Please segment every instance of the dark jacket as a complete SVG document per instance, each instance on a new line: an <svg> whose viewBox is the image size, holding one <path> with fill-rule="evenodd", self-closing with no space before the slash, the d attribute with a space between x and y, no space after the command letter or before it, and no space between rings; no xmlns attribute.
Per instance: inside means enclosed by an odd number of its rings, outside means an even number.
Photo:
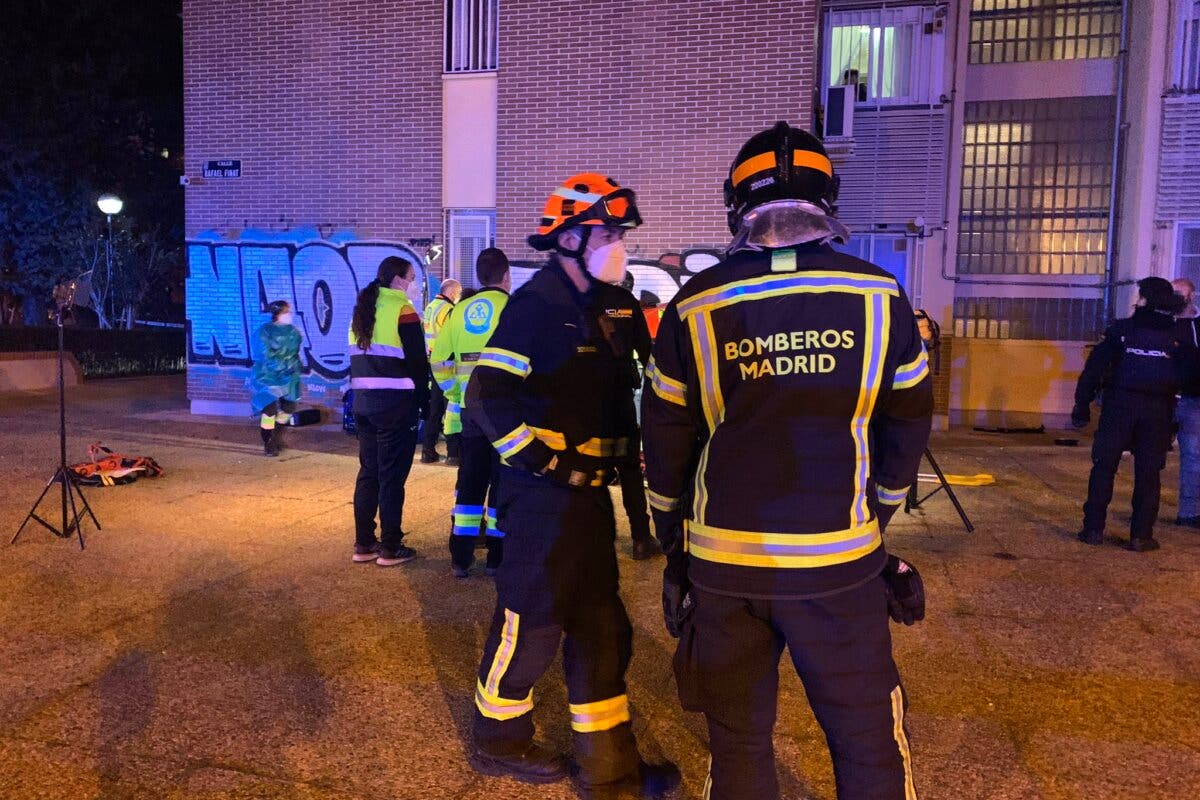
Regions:
<svg viewBox="0 0 1200 800"><path fill-rule="evenodd" d="M573 449L596 471L619 462L629 446L623 416L629 393L628 356L619 355L610 335L605 335L606 304L597 290L603 285L592 281L587 292L580 293L558 263L552 260L511 297L486 348L481 353L466 389L466 405L474 422L480 425L505 463L534 473L544 469L556 451Z"/></svg>
<svg viewBox="0 0 1200 800"><path fill-rule="evenodd" d="M1140 306L1131 317L1119 320L1111 325L1089 355L1077 384L1075 396L1076 406L1088 406L1103 390L1106 400L1144 400L1148 398L1171 399L1179 391L1181 375L1194 349L1186 340L1183 330L1170 314Z"/></svg>
<svg viewBox="0 0 1200 800"><path fill-rule="evenodd" d="M633 395L642 382L638 364L644 369L648 365L651 353L652 341L642 308L631 292L619 286L596 282L592 290L603 314L599 318L602 332L617 355L625 360L629 384L623 421L625 427L622 435L630 437L632 443L638 434L637 413ZM638 455L631 450L630 456Z"/></svg>
<svg viewBox="0 0 1200 800"><path fill-rule="evenodd" d="M811 245L793 249L737 253L690 279L664 312L642 394L642 428L651 506L663 514L677 509L686 517L690 580L712 592L759 597L812 597L852 587L878 575L886 558L879 519L888 520L913 481L930 432L932 392L926 355L909 301L892 276L878 267L823 246ZM669 552L677 543L663 541Z"/></svg>

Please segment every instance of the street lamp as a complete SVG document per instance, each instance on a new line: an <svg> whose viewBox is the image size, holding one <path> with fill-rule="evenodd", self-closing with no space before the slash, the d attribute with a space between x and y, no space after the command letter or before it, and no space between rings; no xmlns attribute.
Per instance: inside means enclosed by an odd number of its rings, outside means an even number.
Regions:
<svg viewBox="0 0 1200 800"><path fill-rule="evenodd" d="M123 207L123 201L113 193L106 193L98 198L97 205L100 211L106 215L108 231L106 243L106 258L105 295L109 295L112 277L112 256L113 252L112 245L112 216L120 213ZM107 318L107 309L102 308L98 311Z"/></svg>

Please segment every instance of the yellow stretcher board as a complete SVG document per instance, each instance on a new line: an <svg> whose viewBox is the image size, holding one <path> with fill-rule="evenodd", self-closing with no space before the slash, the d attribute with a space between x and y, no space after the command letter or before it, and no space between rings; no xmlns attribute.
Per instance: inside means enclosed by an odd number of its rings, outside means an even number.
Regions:
<svg viewBox="0 0 1200 800"><path fill-rule="evenodd" d="M994 485L996 481L993 475L984 473L980 473L972 476L963 475L945 474L946 482L951 485L958 486L977 487ZM939 478L934 474L919 473L918 478L920 482L937 483Z"/></svg>

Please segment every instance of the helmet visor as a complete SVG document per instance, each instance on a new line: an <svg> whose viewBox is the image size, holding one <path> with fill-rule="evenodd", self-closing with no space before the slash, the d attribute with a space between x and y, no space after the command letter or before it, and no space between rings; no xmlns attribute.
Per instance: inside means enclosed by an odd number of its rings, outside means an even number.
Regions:
<svg viewBox="0 0 1200 800"><path fill-rule="evenodd" d="M591 223L617 227L637 227L643 223L637 208L635 194L631 189L621 188L603 197L568 222L572 224L586 224Z"/></svg>

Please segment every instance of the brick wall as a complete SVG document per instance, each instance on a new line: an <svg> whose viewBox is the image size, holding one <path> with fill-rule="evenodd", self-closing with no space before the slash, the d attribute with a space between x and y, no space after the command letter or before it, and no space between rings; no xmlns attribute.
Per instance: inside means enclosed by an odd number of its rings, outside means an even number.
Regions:
<svg viewBox="0 0 1200 800"><path fill-rule="evenodd" d="M249 227L278 229L306 225L350 228L367 237L397 239L441 235L441 115L442 3L437 0L389 0L183 0L186 170L193 180L186 193L187 235L211 228L223 232ZM198 179L205 160L241 159L242 178Z"/></svg>
<svg viewBox="0 0 1200 800"><path fill-rule="evenodd" d="M815 81L817 0L743 0L715 3L704 0L662 0L652 3L595 0L585 6L529 0L502 0L498 108L497 243L516 259L533 256L523 240L535 227L548 192L574 172L596 169L637 190L646 225L628 241L651 257L692 245L719 245L729 241L720 189L732 158L747 137L781 119L809 129Z"/></svg>

